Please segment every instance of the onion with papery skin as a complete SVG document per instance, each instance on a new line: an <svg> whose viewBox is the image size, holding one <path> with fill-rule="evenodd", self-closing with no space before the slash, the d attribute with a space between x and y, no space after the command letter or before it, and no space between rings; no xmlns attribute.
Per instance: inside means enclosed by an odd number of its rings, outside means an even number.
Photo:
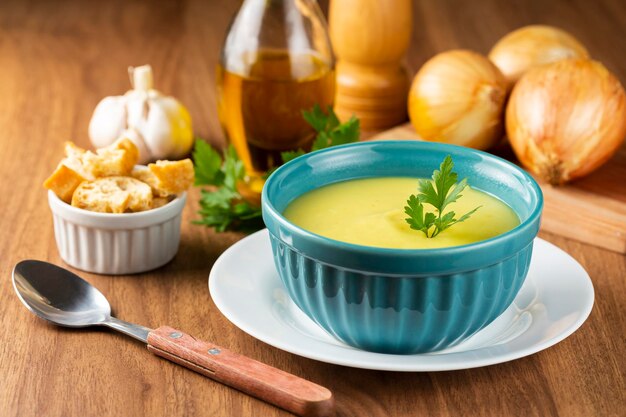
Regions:
<svg viewBox="0 0 626 417"><path fill-rule="evenodd" d="M523 76L513 89L506 111L506 129L509 140L520 162L529 170L550 183L556 185L587 175L605 162L618 150L626 135L626 93L618 80L599 62L588 60L573 59L561 61L531 70Z"/></svg>
<svg viewBox="0 0 626 417"><path fill-rule="evenodd" d="M540 25L531 25L512 31L497 42L488 55L489 59L498 67L507 80L509 89L527 71L531 68L569 58L588 58L589 54L585 48L578 40L568 33L555 27Z"/></svg>
<svg viewBox="0 0 626 417"><path fill-rule="evenodd" d="M414 78L409 94L408 110L411 121L418 134L425 140L443 142L480 149L487 149L496 143L501 137L503 127L502 116L506 92L505 79L495 65L482 55L468 50L454 50L438 54L423 65Z"/></svg>

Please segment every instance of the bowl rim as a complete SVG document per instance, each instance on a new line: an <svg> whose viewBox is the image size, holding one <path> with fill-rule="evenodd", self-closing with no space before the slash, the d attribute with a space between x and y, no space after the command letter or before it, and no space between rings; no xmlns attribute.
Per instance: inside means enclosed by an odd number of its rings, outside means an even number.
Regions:
<svg viewBox="0 0 626 417"><path fill-rule="evenodd" d="M436 142L397 140L373 140L374 141L359 142L335 146L308 153L291 160L274 171L266 181L262 191L262 207L285 228L319 244L336 246L343 249L364 254L373 254L403 256L427 255L432 254L454 256L475 249L487 249L514 235L518 234L530 228L540 218L543 207L543 192L534 178L527 172L513 163L502 158L484 151L461 146ZM311 232L296 225L285 218L281 212L277 210L270 200L268 194L268 189L272 183L280 174L294 165L302 163L313 156L341 151L347 148L369 147L381 143L396 145L419 144L431 149L424 149L427 151L442 147L484 156L506 166L510 169L519 173L525 178L537 197L537 203L528 218L511 230L487 239L467 244L440 248L415 249L379 247L355 244L333 239ZM375 176L363 178L377 178Z"/></svg>

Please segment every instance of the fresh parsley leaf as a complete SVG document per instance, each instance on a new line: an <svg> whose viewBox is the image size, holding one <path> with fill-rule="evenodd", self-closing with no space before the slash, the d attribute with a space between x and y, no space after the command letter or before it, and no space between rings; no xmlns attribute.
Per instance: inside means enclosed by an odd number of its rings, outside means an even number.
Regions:
<svg viewBox="0 0 626 417"><path fill-rule="evenodd" d="M447 204L446 199L451 187L456 184L458 175L452 171L454 165L451 157L449 154L440 165L440 169L433 172L432 181L426 180L420 180L418 184L418 188L421 193L421 200L430 204L434 207L441 213Z"/></svg>
<svg viewBox="0 0 626 417"><path fill-rule="evenodd" d="M348 121L334 128L333 129L330 134L330 142L329 146L334 146L341 145L358 141L360 134L360 121L356 117L352 116ZM332 114L334 115L334 111Z"/></svg>
<svg viewBox="0 0 626 417"><path fill-rule="evenodd" d="M418 182L418 189L420 192L419 196L420 202L429 204L434 207L438 207L438 195L436 190L433 184L430 180L422 180L421 178Z"/></svg>
<svg viewBox="0 0 626 417"><path fill-rule="evenodd" d="M331 120L323 111L319 105L315 104L313 108L309 111L303 111L302 114L307 123L313 127L316 132L318 132L326 130L329 123L338 125L340 123L335 115Z"/></svg>
<svg viewBox="0 0 626 417"><path fill-rule="evenodd" d="M412 229L424 232L428 237L428 231L432 225L435 217L433 213L426 213L426 216L424 215L423 206L420 201L419 197L415 195L411 195L407 201L407 206L405 206L405 213L411 217L405 219Z"/></svg>
<svg viewBox="0 0 626 417"><path fill-rule="evenodd" d="M458 183L453 188L446 197L444 201L442 206L442 210L449 204L457 201L462 196L461 192L466 188L467 184L467 179L463 179Z"/></svg>
<svg viewBox="0 0 626 417"><path fill-rule="evenodd" d="M360 134L360 123L358 119L353 116L346 122L342 124L341 123L330 105L325 113L317 103L311 111L303 111L303 117L313 128L317 133L311 147L311 151L315 151L330 147L354 142L358 141ZM282 152L281 157L284 163L296 158L306 153L303 149L297 149L299 150Z"/></svg>
<svg viewBox="0 0 626 417"><path fill-rule="evenodd" d="M237 189L237 183L243 180L245 175L244 165L237 155L232 144L227 148L222 156L214 149L201 139L197 139L194 147L193 156L195 164L196 184L210 186L201 190L199 219L193 222L213 228L219 232L230 230L243 231L256 231L263 227L260 208L246 201Z"/></svg>
<svg viewBox="0 0 626 417"><path fill-rule="evenodd" d="M480 208L483 206L478 206L462 216L457 220L456 219L454 223L458 223L462 222L466 220Z"/></svg>
<svg viewBox="0 0 626 417"><path fill-rule="evenodd" d="M456 222L454 218L456 212L451 211L440 217L439 218L435 218L433 223L435 227L432 237L436 236L437 234L446 229Z"/></svg>
<svg viewBox="0 0 626 417"><path fill-rule="evenodd" d="M222 183L223 179L223 173L221 170L222 159L218 152L203 140L196 139L193 153L195 176L194 185L218 185Z"/></svg>
<svg viewBox="0 0 626 417"><path fill-rule="evenodd" d="M205 190L201 190L201 206L208 209L212 208L227 209L230 207L231 200L238 197L238 194L230 189L225 187L220 187L213 191Z"/></svg>
<svg viewBox="0 0 626 417"><path fill-rule="evenodd" d="M409 216L405 219L411 228L423 232L427 238L432 238L453 225L465 221L481 207L479 206L457 219L455 211L450 211L444 214L446 206L458 200L463 195L459 194L467 187L467 178L457 183L458 174L452 171L454 165L451 156L447 155L438 169L433 172L432 180L418 180L418 186L419 194L410 196L405 207L405 213ZM432 206L436 213L424 212L424 203Z"/></svg>
<svg viewBox="0 0 626 417"><path fill-rule="evenodd" d="M318 132L315 139L313 143L312 142L311 150L314 151L320 150L325 148L328 147L331 140L327 131L323 130Z"/></svg>
<svg viewBox="0 0 626 417"><path fill-rule="evenodd" d="M224 160L222 168L224 175L224 186L232 190L236 190L237 182L243 180L245 175L245 169L242 161L239 159L234 147L229 144L224 154Z"/></svg>
<svg viewBox="0 0 626 417"><path fill-rule="evenodd" d="M284 164L306 153L304 150L300 149L293 151L286 151L281 153L281 157Z"/></svg>

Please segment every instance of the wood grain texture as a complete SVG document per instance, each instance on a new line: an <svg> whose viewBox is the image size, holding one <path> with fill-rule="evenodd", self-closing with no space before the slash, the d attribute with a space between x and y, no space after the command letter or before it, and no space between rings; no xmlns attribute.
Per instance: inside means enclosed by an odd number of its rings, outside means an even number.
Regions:
<svg viewBox="0 0 626 417"><path fill-rule="evenodd" d="M27 311L15 296L10 280L11 268L22 258L36 258L63 265L54 242L52 220L41 184L62 156L62 142L69 139L88 147L87 126L94 107L103 96L123 93L128 87L126 66L151 63L155 71L155 82L160 90L178 97L190 110L197 134L220 146L224 144L216 114L214 73L220 46L238 2L222 0L200 1L5 1L0 2L0 254L0 413L3 417L164 416L287 416L291 414L147 353L143 344L108 330L72 330L50 326ZM234 234L217 234L189 223L196 216L198 192L192 191L184 215L180 252L171 263L154 272L130 276L100 276L76 271L106 294L119 318L149 326L167 323L244 355L325 386L334 393L338 416L622 416L625 408L626 256L547 233L541 235L567 251L590 272L596 292L596 304L588 320L577 333L550 349L510 363L464 371L433 373L394 373L345 368L299 357L263 344L234 327L214 306L206 285L212 264L222 251L242 236ZM413 71L436 52L466 46L485 53L505 33L523 24L538 23L557 24L577 36L593 54L626 83L626 54L621 46L626 34L626 6L622 0L531 0L526 2L425 0L414 2L414 30L407 61Z"/></svg>
<svg viewBox="0 0 626 417"><path fill-rule="evenodd" d="M155 354L187 368L300 416L309 417L320 417L334 415L334 402L331 391L311 382L228 350L216 345L199 340L183 332L167 326L162 326L148 334L148 350Z"/></svg>
<svg viewBox="0 0 626 417"><path fill-rule="evenodd" d="M597 171L582 179L563 186L555 186L539 181L544 195L544 209L542 215L542 230L614 251L626 255L626 142L615 156ZM371 136L370 140L422 140L409 122ZM494 152L511 160L516 160L512 151L507 144Z"/></svg>

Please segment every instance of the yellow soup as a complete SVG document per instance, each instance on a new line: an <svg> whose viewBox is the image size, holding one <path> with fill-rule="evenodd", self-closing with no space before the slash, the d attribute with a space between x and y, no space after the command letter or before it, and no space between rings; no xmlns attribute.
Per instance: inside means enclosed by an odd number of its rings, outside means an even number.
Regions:
<svg viewBox="0 0 626 417"><path fill-rule="evenodd" d="M467 220L452 226L433 238L427 238L423 232L411 229L404 219L408 216L404 213L407 198L412 194L417 194L417 179L402 177L385 177L346 181L322 187L307 193L294 200L285 210L284 216L293 223L311 232L336 240L362 245L378 247L409 249L450 247L472 243L496 236L512 229L520 223L518 216L510 207L498 199L481 191L467 187L458 201L447 206L443 212L455 211L457 218L478 206L483 206ZM434 211L432 206L425 204L425 211Z"/></svg>

